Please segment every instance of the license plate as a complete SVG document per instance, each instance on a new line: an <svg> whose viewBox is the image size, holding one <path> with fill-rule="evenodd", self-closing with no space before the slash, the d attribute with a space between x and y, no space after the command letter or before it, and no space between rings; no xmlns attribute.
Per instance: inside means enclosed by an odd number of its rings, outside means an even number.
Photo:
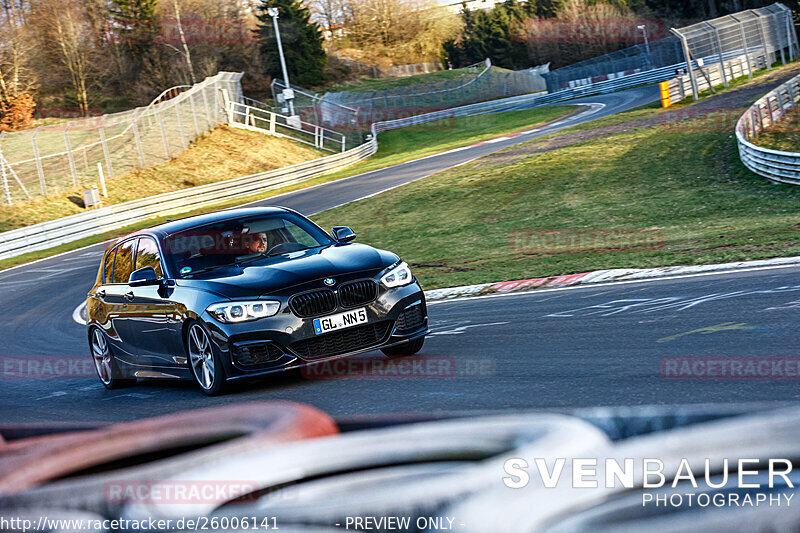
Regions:
<svg viewBox="0 0 800 533"><path fill-rule="evenodd" d="M315 319L313 323L314 325L315 334L321 334L336 330L343 329L368 322L366 308L361 308L350 311Z"/></svg>

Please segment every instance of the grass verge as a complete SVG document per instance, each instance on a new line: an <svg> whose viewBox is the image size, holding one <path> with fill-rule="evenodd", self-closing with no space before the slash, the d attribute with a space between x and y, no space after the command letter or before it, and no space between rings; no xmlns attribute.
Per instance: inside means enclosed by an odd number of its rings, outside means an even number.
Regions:
<svg viewBox="0 0 800 533"><path fill-rule="evenodd" d="M411 263L425 288L431 288L572 273L605 268L658 266L675 264L720 262L800 254L797 213L800 208L800 191L796 187L770 184L747 170L739 161L735 139L727 129L719 129L719 117L715 113L692 119L685 129L671 125L638 130L608 138L595 139L490 169L478 161L371 198L321 213L314 218L322 225L347 224L360 234L360 241L395 251ZM658 245L627 247L625 234L652 243L655 235ZM560 240L546 240L541 231L560 236Z"/></svg>

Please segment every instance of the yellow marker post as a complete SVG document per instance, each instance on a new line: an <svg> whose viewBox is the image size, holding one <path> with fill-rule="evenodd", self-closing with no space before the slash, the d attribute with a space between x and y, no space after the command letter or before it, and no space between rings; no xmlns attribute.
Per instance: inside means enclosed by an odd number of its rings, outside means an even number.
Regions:
<svg viewBox="0 0 800 533"><path fill-rule="evenodd" d="M664 108L668 108L671 104L669 88L669 81L665 81L660 83L660 90L662 106Z"/></svg>

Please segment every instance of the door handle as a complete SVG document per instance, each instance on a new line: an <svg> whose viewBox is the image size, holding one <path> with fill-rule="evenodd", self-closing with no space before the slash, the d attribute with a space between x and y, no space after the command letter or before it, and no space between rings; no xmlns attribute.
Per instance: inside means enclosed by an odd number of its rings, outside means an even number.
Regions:
<svg viewBox="0 0 800 533"><path fill-rule="evenodd" d="M103 299L106 297L106 293L105 290L98 290L100 291L96 291L95 295L100 298Z"/></svg>
<svg viewBox="0 0 800 533"><path fill-rule="evenodd" d="M134 298L134 294L132 290L124 295L125 297L128 301L132 301Z"/></svg>

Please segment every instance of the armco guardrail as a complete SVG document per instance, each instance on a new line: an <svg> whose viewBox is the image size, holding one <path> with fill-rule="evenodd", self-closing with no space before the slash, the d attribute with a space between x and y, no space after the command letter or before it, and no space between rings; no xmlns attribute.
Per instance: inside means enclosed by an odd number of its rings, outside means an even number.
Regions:
<svg viewBox="0 0 800 533"><path fill-rule="evenodd" d="M274 170L162 194L101 208L6 232L0 234L0 260L42 250L88 237L111 232L160 215L177 214L301 182L324 173L343 168L368 157L377 151L377 133L388 130L450 117L462 116L512 107L523 104L536 103L542 98L541 92L499 100L481 103L393 121L372 124L372 136L364 144L344 152Z"/></svg>
<svg viewBox="0 0 800 533"><path fill-rule="evenodd" d="M769 92L754 103L738 120L735 131L741 160L750 170L772 181L800 185L800 153L775 150L761 147L751 142L766 128L774 124L786 114L786 110L794 106L800 98L800 76L797 76Z"/></svg>

